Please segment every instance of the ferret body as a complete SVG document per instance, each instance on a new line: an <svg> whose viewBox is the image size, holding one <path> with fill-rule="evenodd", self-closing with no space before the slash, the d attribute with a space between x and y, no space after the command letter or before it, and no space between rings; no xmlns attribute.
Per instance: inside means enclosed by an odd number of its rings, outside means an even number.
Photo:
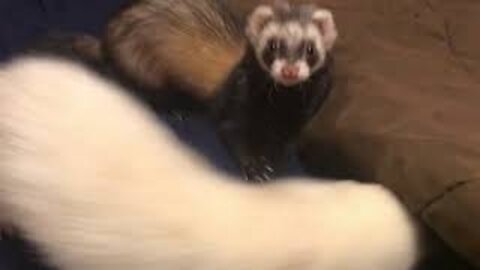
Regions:
<svg viewBox="0 0 480 270"><path fill-rule="evenodd" d="M273 270L287 269L362 270L410 270L416 259L416 233L408 215L393 194L379 185L296 178L259 187L236 182L217 172L178 142L172 133L118 87L75 64L52 58L29 58L17 60L0 68L0 206L3 218L20 230L27 239L35 244L51 265L67 270L151 270L155 269L172 270L188 269L197 270L217 269L240 270L254 269Z"/></svg>

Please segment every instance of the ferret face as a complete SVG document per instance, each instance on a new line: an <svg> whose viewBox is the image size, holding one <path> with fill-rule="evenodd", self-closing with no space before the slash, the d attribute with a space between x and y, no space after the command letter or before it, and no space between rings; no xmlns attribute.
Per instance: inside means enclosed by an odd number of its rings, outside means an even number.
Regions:
<svg viewBox="0 0 480 270"><path fill-rule="evenodd" d="M301 26L298 22L292 21L281 24L272 22L266 26L258 43L257 52L257 59L261 65L272 77L276 81L286 86L297 84L309 78L310 74L322 66L325 55L325 50L321 42L321 37L319 32L313 24L306 26Z"/></svg>
<svg viewBox="0 0 480 270"><path fill-rule="evenodd" d="M249 19L246 32L250 42L255 51L258 62L263 69L270 74L275 81L285 86L292 86L308 80L313 73L322 67L327 53L332 47L337 35L336 30L331 13L327 10L315 8L311 6L303 6L292 8L287 4L283 3L281 7L260 6L253 12Z"/></svg>

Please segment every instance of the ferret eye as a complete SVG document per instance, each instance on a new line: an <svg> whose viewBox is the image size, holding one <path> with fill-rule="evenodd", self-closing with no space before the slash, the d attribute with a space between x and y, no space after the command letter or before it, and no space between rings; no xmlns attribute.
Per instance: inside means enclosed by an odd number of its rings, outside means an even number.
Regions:
<svg viewBox="0 0 480 270"><path fill-rule="evenodd" d="M268 50L272 52L275 52L279 50L280 46L279 41L275 39L271 39L273 40L269 40L268 45Z"/></svg>
<svg viewBox="0 0 480 270"><path fill-rule="evenodd" d="M316 65L319 59L318 51L316 50L315 43L313 42L307 42L304 47L305 49L306 59L309 65L310 66L312 67Z"/></svg>
<svg viewBox="0 0 480 270"><path fill-rule="evenodd" d="M306 46L306 51L309 56L313 56L315 54L315 50L314 45L313 43L308 43Z"/></svg>

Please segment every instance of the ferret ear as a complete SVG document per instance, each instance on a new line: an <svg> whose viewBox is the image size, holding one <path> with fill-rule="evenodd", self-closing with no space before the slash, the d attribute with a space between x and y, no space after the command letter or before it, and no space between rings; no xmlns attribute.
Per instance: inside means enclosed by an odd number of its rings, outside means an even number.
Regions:
<svg viewBox="0 0 480 270"><path fill-rule="evenodd" d="M323 37L324 46L327 51L330 51L333 47L336 41L338 34L337 30L332 13L326 9L317 9L313 14L312 18L316 22Z"/></svg>
<svg viewBox="0 0 480 270"><path fill-rule="evenodd" d="M246 32L247 36L251 42L255 42L257 39L260 33L266 25L266 24L272 20L274 16L274 12L272 7L267 5L260 5L252 12L247 21Z"/></svg>

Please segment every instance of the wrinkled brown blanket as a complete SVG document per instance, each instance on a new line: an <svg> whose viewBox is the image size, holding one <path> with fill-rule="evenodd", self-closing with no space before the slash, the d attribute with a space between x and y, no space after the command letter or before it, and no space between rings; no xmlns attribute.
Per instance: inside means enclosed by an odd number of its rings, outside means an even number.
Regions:
<svg viewBox="0 0 480 270"><path fill-rule="evenodd" d="M332 164L346 166L355 177L379 181L394 189L410 208L419 215L446 241L480 267L480 1L476 0L324 0L319 2L334 10L341 35L336 53L337 61L336 70L337 76L335 92L308 132L303 147L310 166L318 169Z"/></svg>

